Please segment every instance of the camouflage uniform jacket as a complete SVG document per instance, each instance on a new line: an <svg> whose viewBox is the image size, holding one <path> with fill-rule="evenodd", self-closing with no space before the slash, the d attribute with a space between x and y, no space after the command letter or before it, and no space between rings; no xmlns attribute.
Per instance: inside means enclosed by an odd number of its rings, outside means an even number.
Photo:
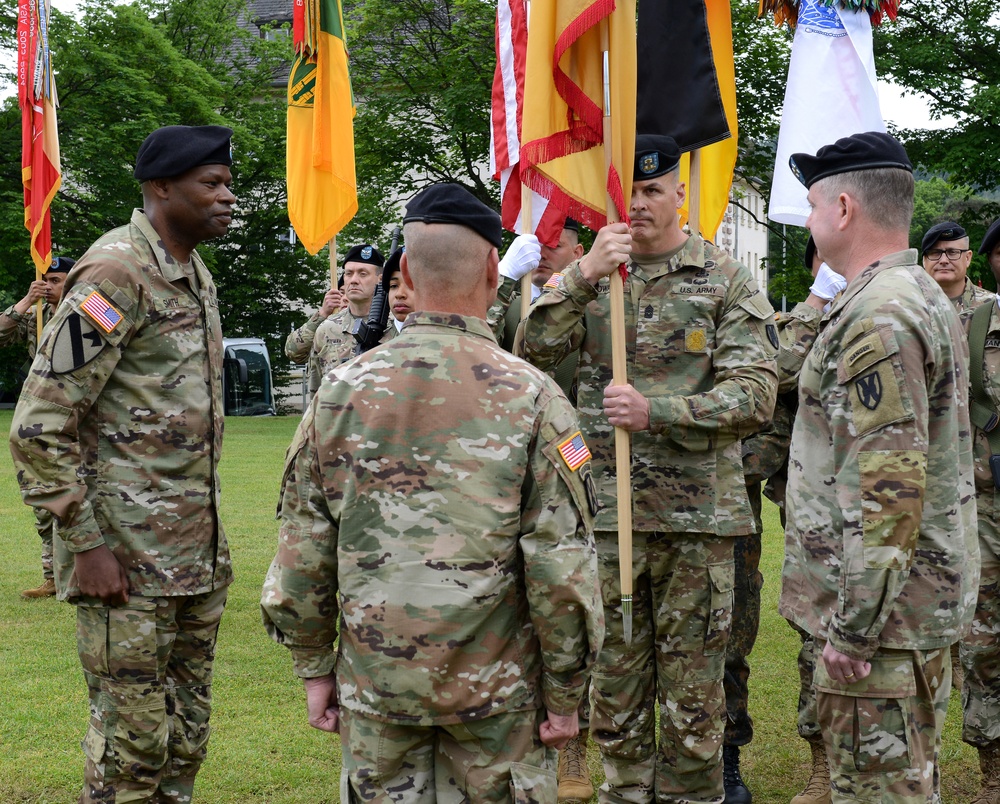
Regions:
<svg viewBox="0 0 1000 804"><path fill-rule="evenodd" d="M650 401L650 430L632 434L633 530L747 535L755 529L745 486L740 440L763 427L772 417L777 383L775 361L777 338L772 321L773 311L746 268L718 248L699 237L691 237L669 261L640 265L632 261L624 291L628 381ZM596 288L585 280L576 261L565 270L558 286L541 295L520 327L514 350L544 370L555 368L573 349L581 352L577 374L577 402L584 433L593 455L602 509L594 523L597 531L617 530L617 504L613 430L603 411L603 391L612 382L609 280L603 279Z"/></svg>
<svg viewBox="0 0 1000 804"><path fill-rule="evenodd" d="M827 638L838 651L867 661L878 648L913 650L945 646L958 640L972 615L977 594L978 566L968 394L968 348L956 313L936 282L915 263L915 250L887 255L856 277L830 312L806 360L800 377L799 406L793 430L787 498L786 550L780 606L781 614L815 636Z"/></svg>
<svg viewBox="0 0 1000 804"><path fill-rule="evenodd" d="M979 538L991 548L992 555L1000 555L1000 491L995 487L990 466L991 449L987 434L975 427L973 448L975 467L975 479ZM996 295L990 294L986 302L993 305L983 353L983 374L984 390L994 411L1000 412L1000 316L998 312ZM974 308L969 308L960 316L969 335Z"/></svg>
<svg viewBox="0 0 1000 804"><path fill-rule="evenodd" d="M320 317L319 313L314 313L302 327L288 335L285 345L285 354L295 363L301 365L308 361L309 383L309 390L312 395L317 390L325 373L334 365L344 362L353 356L356 343L352 333L355 319L346 307L326 318ZM332 357L324 358L322 353L329 353Z"/></svg>
<svg viewBox="0 0 1000 804"><path fill-rule="evenodd" d="M195 290L183 269L165 250L143 211L135 210L129 224L102 235L75 266L65 283L64 298L47 330L20 397L11 427L11 448L25 502L47 510L57 518L56 577L61 598L78 596L72 554L106 543L124 568L133 594L152 597L203 594L231 582L230 554L218 515L218 468L224 423L221 385L222 339L215 285L199 256L191 255L199 289ZM122 318L109 332L104 332L81 307L95 293Z"/></svg>
<svg viewBox="0 0 1000 804"><path fill-rule="evenodd" d="M37 306L33 303L25 314L17 313L13 304L0 314L0 348L17 343L26 343L29 357L33 359L37 348L37 332L35 311ZM45 301L42 306L42 313L43 327L47 325L52 317L52 307Z"/></svg>
<svg viewBox="0 0 1000 804"><path fill-rule="evenodd" d="M982 304L994 300L996 297L994 293L976 285L970 280L966 278L964 290L961 296L952 300L959 314L973 310Z"/></svg>
<svg viewBox="0 0 1000 804"><path fill-rule="evenodd" d="M484 320L440 313L412 313L398 337L333 370L317 394L288 451L281 498L279 547L261 593L263 618L271 637L291 648L297 675L310 678L336 671L341 705L381 720L416 725L455 723L544 706L562 715L575 711L604 634L590 511L595 504L589 460L571 469L559 447L579 433L577 415L549 377L499 348Z"/></svg>

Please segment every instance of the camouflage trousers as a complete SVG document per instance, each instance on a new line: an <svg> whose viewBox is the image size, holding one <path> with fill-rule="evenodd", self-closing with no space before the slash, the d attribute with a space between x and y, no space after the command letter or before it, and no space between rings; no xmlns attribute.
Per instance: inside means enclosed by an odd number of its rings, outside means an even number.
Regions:
<svg viewBox="0 0 1000 804"><path fill-rule="evenodd" d="M879 650L872 658L870 675L851 684L836 683L828 675L821 657L824 643L817 639L817 660L814 682L819 720L822 725L826 751L830 766L832 802L887 802L915 804L939 800L939 759L942 730L947 710L951 684L951 659L948 647L923 651Z"/></svg>
<svg viewBox="0 0 1000 804"><path fill-rule="evenodd" d="M760 623L760 605L763 577L759 570L761 555L761 534L743 535L732 540L734 548L734 588L732 628L726 651L724 679L724 686L727 714L724 739L726 745L742 746L751 743L753 736L753 722L748 709L750 667L748 658L754 647Z"/></svg>
<svg viewBox="0 0 1000 804"><path fill-rule="evenodd" d="M209 732L212 671L217 633L227 596L226 587L203 595L157 598L134 596L122 607L77 606L77 634L79 654L89 690L91 721L83 746L86 762L81 804L124 804L128 802L184 803L191 802L195 776L206 755Z"/></svg>
<svg viewBox="0 0 1000 804"><path fill-rule="evenodd" d="M592 675L591 736L601 751L606 780L600 791L601 802L721 802L723 798L721 755L725 722L724 661L731 624L733 601L733 540L708 534L635 533L633 537L633 639L630 646L624 642L616 533L596 533L601 584L606 620L605 641ZM656 732L657 704L659 708L659 747Z"/></svg>
<svg viewBox="0 0 1000 804"><path fill-rule="evenodd" d="M962 695L963 721L962 740L978 748L987 747L1000 739L1000 564L995 547L980 538L981 574L976 609L969 633L960 643L959 652L963 676Z"/></svg>
<svg viewBox="0 0 1000 804"><path fill-rule="evenodd" d="M800 636L802 642L797 661L800 680L800 689L797 710L797 729L800 736L809 742L822 742L822 732L818 719L816 697L813 681L817 658L815 638L797 625L789 623Z"/></svg>
<svg viewBox="0 0 1000 804"><path fill-rule="evenodd" d="M36 529L42 542L41 561L44 580L54 580L53 561L53 538L54 518L48 510L40 508L33 508L36 524Z"/></svg>
<svg viewBox="0 0 1000 804"><path fill-rule="evenodd" d="M540 742L539 728L546 716L544 710L504 713L465 723L423 727L383 722L341 707L341 738L343 757L340 797L342 804L361 802L405 802L409 804L445 804L467 802L533 804L557 804L557 753Z"/></svg>

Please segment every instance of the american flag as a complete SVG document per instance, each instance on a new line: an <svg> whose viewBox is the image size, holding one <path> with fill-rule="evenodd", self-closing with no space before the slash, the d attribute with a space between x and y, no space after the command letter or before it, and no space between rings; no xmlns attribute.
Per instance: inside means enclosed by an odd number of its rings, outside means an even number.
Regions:
<svg viewBox="0 0 1000 804"><path fill-rule="evenodd" d="M558 244L566 215L538 193L531 192L531 221L526 223L522 216L522 185L519 165L525 67L527 51L527 12L525 0L499 0L496 29L496 50L497 60L492 93L490 167L492 176L501 181L501 217L504 228L517 233L534 233L542 243L554 247Z"/></svg>
<svg viewBox="0 0 1000 804"><path fill-rule="evenodd" d="M122 315L104 299L98 291L93 291L81 305L81 309L106 332L111 333L122 319Z"/></svg>
<svg viewBox="0 0 1000 804"><path fill-rule="evenodd" d="M577 431L573 436L559 445L558 450L563 459L567 465L572 471L576 471L579 467L592 458L591 453L584 440L580 431Z"/></svg>
<svg viewBox="0 0 1000 804"><path fill-rule="evenodd" d="M548 288L552 289L557 288L560 286L563 276L561 272L554 272L549 278L543 286L543 288Z"/></svg>

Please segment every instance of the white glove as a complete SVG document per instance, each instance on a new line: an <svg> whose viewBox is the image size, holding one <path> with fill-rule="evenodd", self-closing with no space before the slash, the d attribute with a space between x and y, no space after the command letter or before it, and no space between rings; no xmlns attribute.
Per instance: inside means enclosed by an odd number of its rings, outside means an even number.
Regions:
<svg viewBox="0 0 1000 804"><path fill-rule="evenodd" d="M835 296L846 288L847 284L846 278L835 272L824 261L819 268L813 284L810 288L810 293L826 301L831 301Z"/></svg>
<svg viewBox="0 0 1000 804"><path fill-rule="evenodd" d="M523 234L516 237L502 259L499 264L499 273L503 276L517 281L538 266L541 258L541 246L535 234Z"/></svg>

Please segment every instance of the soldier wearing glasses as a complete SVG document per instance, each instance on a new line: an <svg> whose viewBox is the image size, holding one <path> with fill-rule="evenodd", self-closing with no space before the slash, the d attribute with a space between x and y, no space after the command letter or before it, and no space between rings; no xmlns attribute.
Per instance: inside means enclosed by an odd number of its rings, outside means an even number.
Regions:
<svg viewBox="0 0 1000 804"><path fill-rule="evenodd" d="M973 284L966 276L973 257L969 238L964 228L952 221L945 221L932 226L925 234L921 243L922 264L924 268L936 281L955 306L959 313L975 308L992 297L990 292Z"/></svg>

